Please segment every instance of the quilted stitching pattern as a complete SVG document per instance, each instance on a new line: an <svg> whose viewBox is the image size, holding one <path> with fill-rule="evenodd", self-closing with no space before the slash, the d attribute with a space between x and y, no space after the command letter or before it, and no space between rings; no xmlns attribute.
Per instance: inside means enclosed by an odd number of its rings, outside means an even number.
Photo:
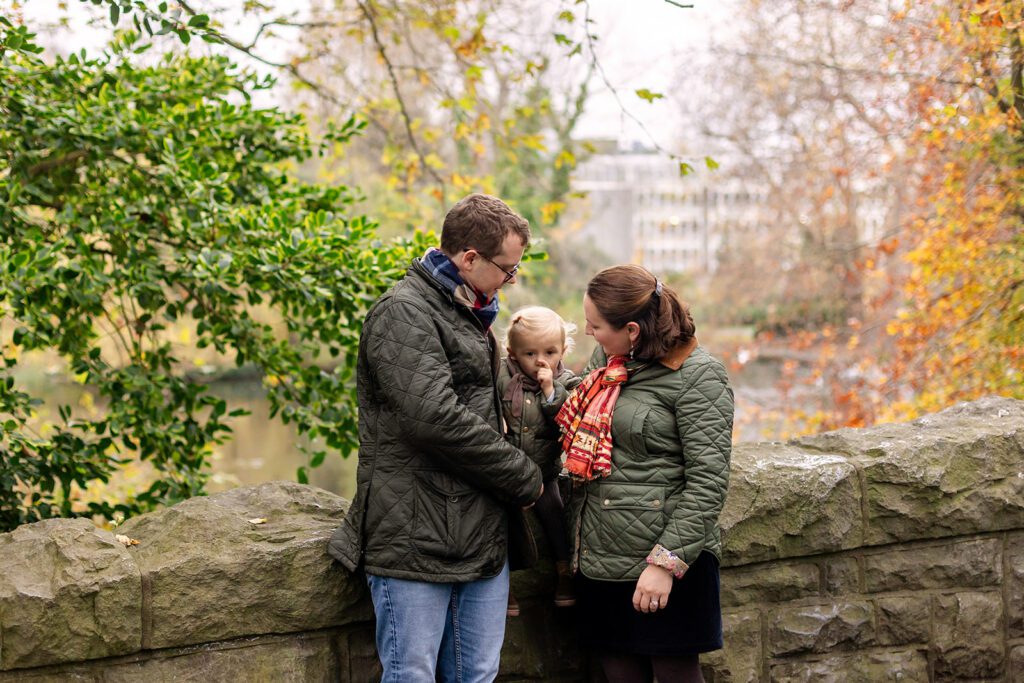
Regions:
<svg viewBox="0 0 1024 683"><path fill-rule="evenodd" d="M588 483L584 501L571 506L575 515L582 515L580 552L579 565L588 577L612 580L637 578L646 565L645 556L659 543L691 565L703 549L720 557L721 545L718 518L724 504L728 484L733 420L733 396L724 367L699 346L677 372L656 364L636 374L625 385L615 409L640 416L625 427L621 421L613 422L613 470L607 479ZM634 432L628 438L622 431Z"/></svg>
<svg viewBox="0 0 1024 683"><path fill-rule="evenodd" d="M522 449L540 468L545 482L556 478L562 468L561 460L560 433L553 420L568 396L568 392L576 388L582 379L565 369L554 381L555 395L551 403L546 402L540 391L528 395L530 403L524 403L522 413L518 419L511 414L511 401L502 400L504 418L506 423L507 435L512 444ZM498 381L499 396L503 396L511 380L507 365L502 363L499 370Z"/></svg>
<svg viewBox="0 0 1024 683"><path fill-rule="evenodd" d="M372 308L363 327L357 372L360 444L356 498L347 519L332 538L329 552L352 570L359 564L361 552L367 571L382 575L437 581L469 580L497 572L506 558L506 506L530 503L541 487L540 471L525 455L502 438L488 342L471 313L452 303L415 264L406 277ZM359 536L365 513L365 539Z"/></svg>

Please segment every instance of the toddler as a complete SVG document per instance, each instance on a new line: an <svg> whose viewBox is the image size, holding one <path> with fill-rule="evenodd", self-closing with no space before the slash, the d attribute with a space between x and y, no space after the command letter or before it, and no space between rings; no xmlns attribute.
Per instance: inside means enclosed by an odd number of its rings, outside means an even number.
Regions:
<svg viewBox="0 0 1024 683"><path fill-rule="evenodd" d="M556 565L558 580L554 599L556 606L572 606L575 600L569 564L568 541L557 480L562 467L559 429L553 421L570 392L581 380L562 366L562 356L573 347L574 324L567 323L553 310L538 306L530 306L513 313L505 340L507 355L499 370L498 383L508 438L540 467L544 483L543 493L533 508L547 537ZM508 609L509 616L518 616L520 607L510 591Z"/></svg>

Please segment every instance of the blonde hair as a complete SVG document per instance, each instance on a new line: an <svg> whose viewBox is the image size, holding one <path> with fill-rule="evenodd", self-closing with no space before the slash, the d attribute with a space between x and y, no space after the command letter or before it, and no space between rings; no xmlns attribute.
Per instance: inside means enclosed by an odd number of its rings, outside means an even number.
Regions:
<svg viewBox="0 0 1024 683"><path fill-rule="evenodd" d="M572 336L578 330L575 324L565 321L552 309L541 306L527 306L513 313L503 341L505 348L510 350L515 340L523 340L527 334L542 334L557 331L561 331L564 352L568 353L576 345Z"/></svg>

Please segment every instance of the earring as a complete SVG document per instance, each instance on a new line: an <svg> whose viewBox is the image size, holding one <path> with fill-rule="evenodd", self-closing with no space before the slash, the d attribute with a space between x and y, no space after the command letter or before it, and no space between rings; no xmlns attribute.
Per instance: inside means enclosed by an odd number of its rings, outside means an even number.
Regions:
<svg viewBox="0 0 1024 683"><path fill-rule="evenodd" d="M630 361L634 359L634 352L635 346L631 345L628 356L629 356Z"/></svg>

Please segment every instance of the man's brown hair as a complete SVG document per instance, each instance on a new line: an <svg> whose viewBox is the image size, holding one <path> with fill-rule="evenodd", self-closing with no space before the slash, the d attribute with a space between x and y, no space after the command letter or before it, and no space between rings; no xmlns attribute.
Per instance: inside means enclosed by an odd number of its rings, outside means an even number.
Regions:
<svg viewBox="0 0 1024 683"><path fill-rule="evenodd" d="M637 358L658 360L678 345L688 343L695 333L695 326L688 306L680 300L674 291L660 282L652 273L637 265L620 265L603 269L588 282L586 293L604 320L615 329L622 329L629 322L636 322L641 330L633 352Z"/></svg>
<svg viewBox="0 0 1024 683"><path fill-rule="evenodd" d="M472 248L488 258L496 257L502 251L502 244L510 232L521 237L524 247L529 244L530 231L528 222L497 197L481 194L471 194L458 201L448 212L444 220L441 237L441 250L452 258L463 250Z"/></svg>

